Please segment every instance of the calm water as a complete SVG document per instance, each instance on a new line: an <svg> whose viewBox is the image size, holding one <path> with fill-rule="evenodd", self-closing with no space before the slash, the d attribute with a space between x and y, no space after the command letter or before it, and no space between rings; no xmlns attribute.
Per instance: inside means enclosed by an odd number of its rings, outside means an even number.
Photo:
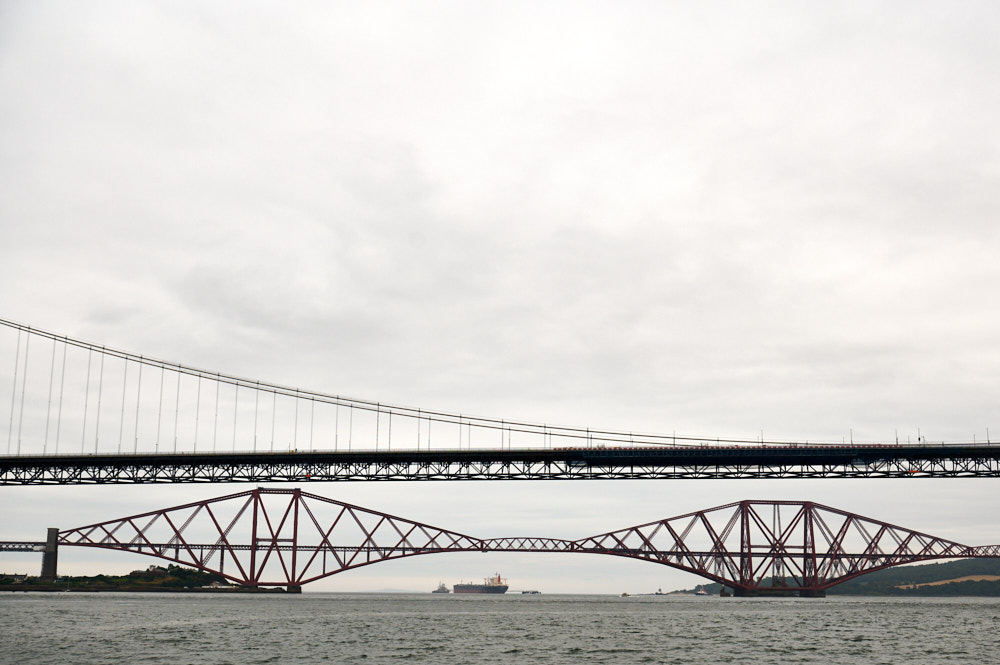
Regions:
<svg viewBox="0 0 1000 665"><path fill-rule="evenodd" d="M1000 639L1000 599L754 599L674 597L550 596L472 596L304 594L300 596L236 596L161 594L0 594L0 663L143 663L198 664L410 662L443 663L826 663L877 664L980 663L997 662Z"/></svg>

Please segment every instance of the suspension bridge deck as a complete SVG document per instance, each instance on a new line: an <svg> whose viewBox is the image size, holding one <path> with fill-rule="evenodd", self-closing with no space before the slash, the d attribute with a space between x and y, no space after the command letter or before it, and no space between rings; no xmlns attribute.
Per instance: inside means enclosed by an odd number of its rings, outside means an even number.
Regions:
<svg viewBox="0 0 1000 665"><path fill-rule="evenodd" d="M0 457L0 485L155 483L416 480L655 479L985 477L1000 477L1000 445L953 444L905 446L843 445L722 446L523 449L318 451L132 454L30 455Z"/></svg>

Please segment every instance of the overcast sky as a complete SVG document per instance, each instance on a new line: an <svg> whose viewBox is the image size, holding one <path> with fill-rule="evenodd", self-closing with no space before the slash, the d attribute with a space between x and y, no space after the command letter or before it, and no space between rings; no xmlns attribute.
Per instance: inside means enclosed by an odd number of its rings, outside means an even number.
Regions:
<svg viewBox="0 0 1000 665"><path fill-rule="evenodd" d="M993 2L831 3L503 2L268 3L7 1L0 4L0 317L148 356L304 388L415 407L574 426L723 437L887 441L899 438L972 441L1000 435L999 261L1000 107L1000 10ZM971 544L1000 541L995 509L999 481L829 481L327 484L309 490L477 536L544 535L576 538L744 498L811 499ZM633 592L693 585L698 579L648 564L569 556L457 555L383 564L332 578L322 589L430 588L499 571L519 586L555 591ZM46 525L65 528L242 489L232 486L0 488L1 511L0 538L42 538ZM102 568L146 566L150 559L112 554ZM86 553L66 552L60 562L66 572L89 567ZM39 562L4 555L0 567L33 569ZM9 377L13 358L0 358L0 378Z"/></svg>

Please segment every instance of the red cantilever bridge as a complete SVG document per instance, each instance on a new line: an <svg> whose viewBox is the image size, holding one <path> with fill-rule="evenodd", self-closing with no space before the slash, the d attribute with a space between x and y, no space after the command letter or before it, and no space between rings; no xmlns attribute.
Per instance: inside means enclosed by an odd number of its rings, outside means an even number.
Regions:
<svg viewBox="0 0 1000 665"><path fill-rule="evenodd" d="M797 592L803 596L823 596L830 587L863 574L899 564L944 558L1000 557L1000 545L972 547L811 502L785 501L743 501L575 540L539 537L478 538L292 489L257 489L57 532L57 546L95 547L146 554L214 573L247 587L280 586L296 589L309 582L366 565L410 556L456 552L534 552L600 554L644 560L691 572L731 588L736 595ZM55 547L49 547L54 562Z"/></svg>

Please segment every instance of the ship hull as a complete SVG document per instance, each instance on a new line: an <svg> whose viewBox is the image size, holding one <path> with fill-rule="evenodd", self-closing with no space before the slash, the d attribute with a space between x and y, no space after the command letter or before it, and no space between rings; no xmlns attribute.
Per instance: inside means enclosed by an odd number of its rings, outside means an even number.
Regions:
<svg viewBox="0 0 1000 665"><path fill-rule="evenodd" d="M505 594L509 587L506 585L494 585L472 584L456 584L453 588L455 594Z"/></svg>

